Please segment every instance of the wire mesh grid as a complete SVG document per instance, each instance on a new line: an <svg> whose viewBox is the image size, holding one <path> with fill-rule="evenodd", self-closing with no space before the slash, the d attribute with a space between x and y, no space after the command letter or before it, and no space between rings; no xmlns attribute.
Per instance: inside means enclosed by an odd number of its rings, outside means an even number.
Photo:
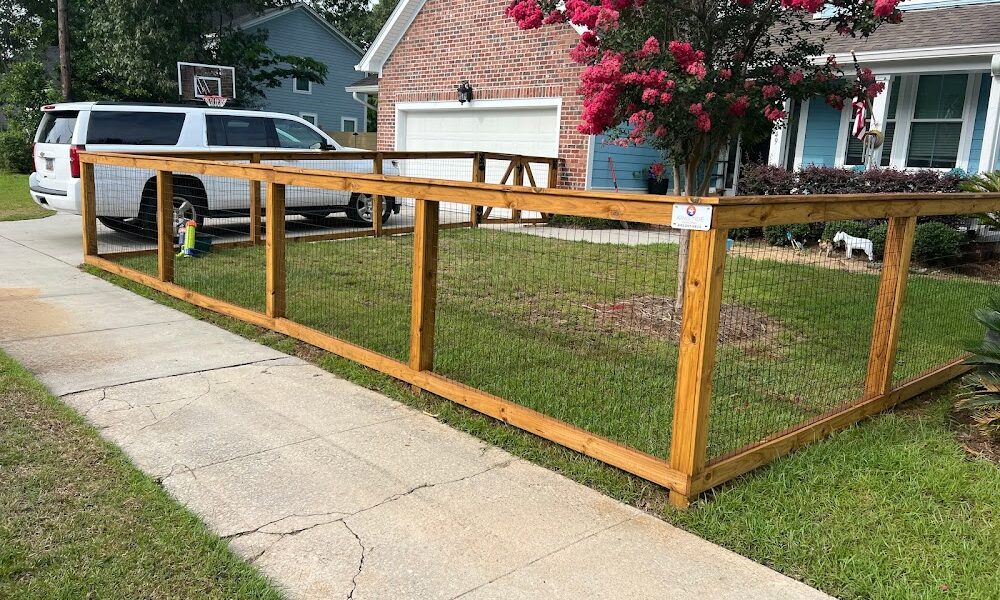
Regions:
<svg viewBox="0 0 1000 600"><path fill-rule="evenodd" d="M949 216L921 218L916 227L898 345L897 359L893 375L896 385L959 357L969 347L981 343L984 330L975 320L975 310L987 306L988 302L1000 292L1000 230L991 226L989 218L983 219L975 215L953 215Z"/></svg>
<svg viewBox="0 0 1000 600"><path fill-rule="evenodd" d="M849 252L842 242L833 242L840 230L835 223L768 228L768 239L755 238L732 241L726 264L709 422L708 457L718 457L759 441L861 398L864 390L881 265L857 248Z"/></svg>
<svg viewBox="0 0 1000 600"><path fill-rule="evenodd" d="M623 229L616 222L590 222L585 230L577 223L557 223L552 225L526 224L481 225L478 229L442 229L439 242L435 352L435 372L664 459L669 453L680 315L673 312L677 254L674 233L644 228Z"/></svg>
<svg viewBox="0 0 1000 600"><path fill-rule="evenodd" d="M114 257L125 253L155 253L157 245L157 234L155 217L156 197L156 173L150 170L106 165L94 165L95 206L97 219L97 253ZM152 260L137 261L130 265L147 274L156 274L156 260L153 254Z"/></svg>

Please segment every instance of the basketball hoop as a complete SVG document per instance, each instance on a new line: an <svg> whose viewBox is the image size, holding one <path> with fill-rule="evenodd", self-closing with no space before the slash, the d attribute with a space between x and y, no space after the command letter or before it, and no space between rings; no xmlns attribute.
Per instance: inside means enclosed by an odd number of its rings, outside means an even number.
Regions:
<svg viewBox="0 0 1000 600"><path fill-rule="evenodd" d="M202 100L210 107L220 108L225 106L228 100L227 96L215 95L202 95Z"/></svg>

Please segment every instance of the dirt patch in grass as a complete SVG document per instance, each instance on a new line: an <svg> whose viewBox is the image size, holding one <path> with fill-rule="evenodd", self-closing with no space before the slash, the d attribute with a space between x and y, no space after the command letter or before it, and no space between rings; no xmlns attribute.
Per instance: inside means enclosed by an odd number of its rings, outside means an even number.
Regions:
<svg viewBox="0 0 1000 600"><path fill-rule="evenodd" d="M989 460L1000 465L1000 432L985 432L976 421L971 411L954 407L948 415L958 443L972 456Z"/></svg>
<svg viewBox="0 0 1000 600"><path fill-rule="evenodd" d="M641 296L608 304L589 305L585 307L593 311L596 321L602 326L647 336L679 340L681 324L679 312L675 310L675 298L663 296ZM721 309L719 332L719 343L744 344L772 338L784 329L778 321L762 312L744 305L723 303Z"/></svg>
<svg viewBox="0 0 1000 600"><path fill-rule="evenodd" d="M730 255L760 260L769 260L787 263L810 265L856 273L867 272L878 273L881 267L881 262L869 262L863 252L855 252L851 259L847 259L843 249L834 249L828 257L826 251L815 246L797 250L788 246L772 246L762 242L736 242L730 251Z"/></svg>

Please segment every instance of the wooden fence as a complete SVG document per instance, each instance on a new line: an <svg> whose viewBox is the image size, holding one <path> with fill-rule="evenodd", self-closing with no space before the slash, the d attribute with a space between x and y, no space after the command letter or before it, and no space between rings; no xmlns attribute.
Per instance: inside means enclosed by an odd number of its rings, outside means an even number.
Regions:
<svg viewBox="0 0 1000 600"><path fill-rule="evenodd" d="M967 371L959 357L894 387L891 382L917 216L1000 212L1000 194L941 194L839 195L690 198L593 192L536 187L529 170L520 167L527 159L512 157L504 182L513 177L514 185L483 183L482 153L474 154L473 182L465 182L325 171L262 165L255 154L247 165L219 161L247 159L244 155L201 157L162 157L82 152L84 262L125 277L191 303L304 341L670 489L671 502L686 507L698 494L856 422L928 390ZM528 211L669 225L674 204L696 203L712 208L710 231L691 231L679 349L669 461L648 454L507 400L444 377L435 371L434 346L440 202L468 204L472 227L479 221L475 207ZM718 336L728 231L733 228L850 219L889 219L884 265L881 272L863 395L829 412L711 461L706 457L712 378ZM415 198L415 224L401 233L413 233L412 288L409 361L399 361L286 318L284 191L287 185ZM174 284L170 184L172 172L215 175L265 184L268 225L266 229L266 310L260 313ZM158 174L158 272L156 276L130 269L99 255L96 236L94 164L155 170ZM406 153L379 153L380 158L411 156ZM373 235L394 233L386 229Z"/></svg>

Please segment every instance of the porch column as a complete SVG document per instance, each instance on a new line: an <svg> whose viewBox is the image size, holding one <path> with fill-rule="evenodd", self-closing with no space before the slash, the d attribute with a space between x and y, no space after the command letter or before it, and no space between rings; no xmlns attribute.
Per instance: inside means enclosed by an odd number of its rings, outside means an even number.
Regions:
<svg viewBox="0 0 1000 600"><path fill-rule="evenodd" d="M984 135L979 165L979 170L984 172L994 170L1000 148L1000 53L992 56L991 67L991 83L988 107L985 123Z"/></svg>

